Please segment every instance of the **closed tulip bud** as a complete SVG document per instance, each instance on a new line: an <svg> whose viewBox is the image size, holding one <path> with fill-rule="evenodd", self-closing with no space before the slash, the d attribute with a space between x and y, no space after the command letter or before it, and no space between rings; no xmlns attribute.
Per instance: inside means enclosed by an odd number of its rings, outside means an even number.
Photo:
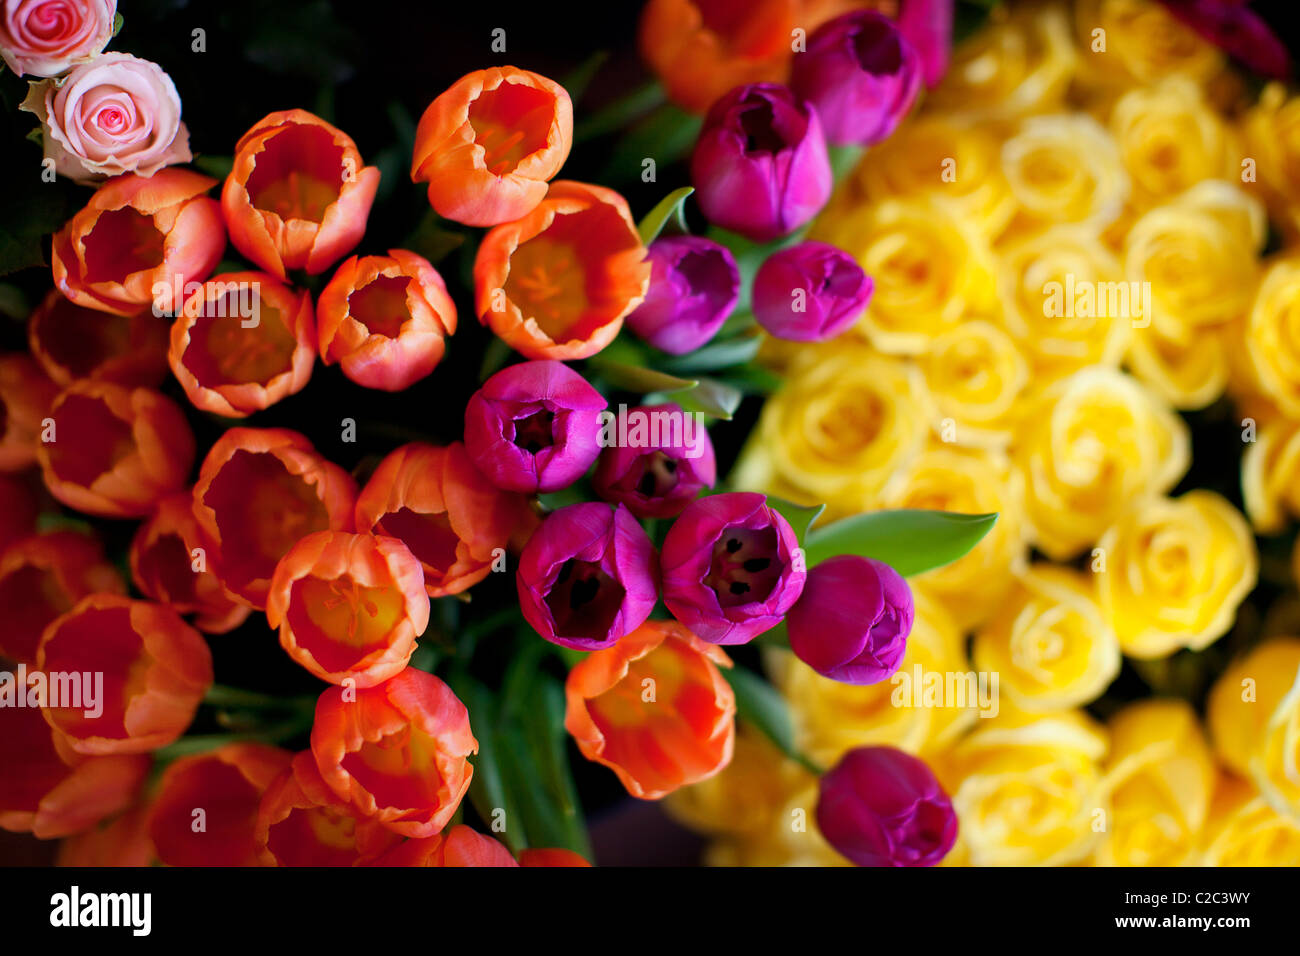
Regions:
<svg viewBox="0 0 1300 956"><path fill-rule="evenodd" d="M662 557L664 601L671 613L691 631L712 644L743 644L778 624L803 591L806 573L798 555L798 538L786 519L768 505L764 494L731 492L701 498L688 504L665 536Z"/></svg>
<svg viewBox="0 0 1300 956"><path fill-rule="evenodd" d="M642 624L653 609L658 597L658 568L653 544L643 528L625 507L592 502L565 506L550 514L533 535L520 556L517 583L521 612L540 636L559 645L584 650L607 647Z"/></svg>
<svg viewBox="0 0 1300 956"><path fill-rule="evenodd" d="M464 824L457 824L446 832L421 839L409 840L393 848L374 861L372 865L391 867L516 867L520 865L511 855L507 848L497 840L477 832Z"/></svg>
<svg viewBox="0 0 1300 956"><path fill-rule="evenodd" d="M72 750L90 755L147 753L172 743L186 731L213 679L211 652L203 638L167 606L109 594L91 594L45 628L37 653L37 667L47 673L103 673L103 695L92 707L54 706L43 709L49 725L64 733Z"/></svg>
<svg viewBox="0 0 1300 956"><path fill-rule="evenodd" d="M5 608L5 626L0 629L0 656L34 665L41 636L50 622L70 609L84 597L94 593L126 594L126 585L116 568L105 556L99 541L89 535L67 530L33 535L14 544L0 555L0 607Z"/></svg>
<svg viewBox="0 0 1300 956"><path fill-rule="evenodd" d="M31 353L52 381L64 388L77 379L94 378L132 387L158 387L167 375L168 322L147 308L128 316L87 308L72 302L57 290L52 290L28 320L28 341Z"/></svg>
<svg viewBox="0 0 1300 956"><path fill-rule="evenodd" d="M365 815L406 837L423 838L436 834L449 822L469 787L474 770L465 757L478 751L466 708L446 684L432 674L409 667L382 684L348 693L347 689L331 687L318 700L311 737L311 749L322 778L340 798L351 802Z"/></svg>
<svg viewBox="0 0 1300 956"><path fill-rule="evenodd" d="M157 391L141 388L133 389L103 381L79 380L62 392L50 407L51 439L38 446L38 457L49 492L63 504L86 513L108 517L141 517L150 513L162 499L183 488L195 458L195 441L188 422L177 404Z"/></svg>
<svg viewBox="0 0 1300 956"><path fill-rule="evenodd" d="M609 188L559 180L551 185L545 199L522 218L494 227L481 242L474 263L474 279L477 315L504 342L527 358L569 360L589 357L607 346L621 330L623 318L643 301L652 271L626 201Z"/></svg>
<svg viewBox="0 0 1300 956"><path fill-rule="evenodd" d="M317 307L318 347L325 364L338 363L348 378L361 386L389 391L400 391L428 375L443 358L446 338L456 330L456 310L441 276L427 260L411 252L391 249L387 256L352 257L342 264L320 295Z"/></svg>
<svg viewBox="0 0 1300 956"><path fill-rule="evenodd" d="M85 756L70 749L63 734L48 725L38 707L0 707L0 765L5 768L0 777L0 829L29 833L40 839L53 839L79 833L131 805L140 791L152 762L146 755Z"/></svg>
<svg viewBox="0 0 1300 956"><path fill-rule="evenodd" d="M419 636L427 628L430 606L419 561L399 539L371 535L321 530L300 539L278 563L269 590L266 612L269 626L279 629L280 643L288 655L320 679L339 685L348 680L357 687L371 687L405 669Z"/></svg>
<svg viewBox="0 0 1300 956"><path fill-rule="evenodd" d="M36 462L41 441L44 420L51 405L58 393L58 386L50 380L31 357L22 353L0 354L0 409L4 410L0 418L0 472L21 471Z"/></svg>
<svg viewBox="0 0 1300 956"><path fill-rule="evenodd" d="M262 795L289 765L293 755L280 748L257 743L234 743L204 753L182 757L167 766L149 812L148 829L161 863L173 866L256 866L260 862L255 839L255 827ZM203 810L202 827L196 826L196 810Z"/></svg>
<svg viewBox="0 0 1300 956"><path fill-rule="evenodd" d="M302 537L320 530L351 531L357 488L349 474L319 455L306 437L288 429L231 428L218 439L205 458L193 489L194 513L206 542L205 558L228 590L255 608L265 608L270 581L280 559Z"/></svg>
<svg viewBox="0 0 1300 956"><path fill-rule="evenodd" d="M711 223L762 243L791 233L811 220L828 201L834 181L821 124L815 111L800 103L788 88L774 83L760 83L736 88L715 103L706 118L690 162L691 177L701 209Z"/></svg>
<svg viewBox="0 0 1300 956"><path fill-rule="evenodd" d="M608 403L581 375L557 361L532 361L508 367L491 376L466 404L464 442L471 461L494 485L505 490L528 493L557 491L570 485L585 473L599 455L600 414Z"/></svg>
<svg viewBox="0 0 1300 956"><path fill-rule="evenodd" d="M325 271L361 240L380 177L378 168L364 165L353 140L337 128L301 108L268 114L238 140L233 166L222 190L221 207L230 230L231 241L243 255L264 270L284 281L287 269L304 269L312 275Z"/></svg>
<svg viewBox="0 0 1300 956"><path fill-rule="evenodd" d="M164 499L149 518L140 524L130 546L129 557L132 581L143 594L151 599L171 606L179 613L193 616L193 625L201 631L214 634L225 633L241 625L252 609L228 592L210 567L196 562L196 551L204 547L205 539L194 514L191 493L181 492Z"/></svg>
<svg viewBox="0 0 1300 956"><path fill-rule="evenodd" d="M718 667L731 667L731 661L722 649L702 641L674 621L650 621L612 646L589 654L572 669L566 682L566 727L586 758L612 768L632 796L656 800L679 788L709 778L730 763L735 739L735 694Z"/></svg>
<svg viewBox="0 0 1300 956"><path fill-rule="evenodd" d="M627 410L627 417L636 415L653 422L658 415L665 420L684 422L683 426L675 430L667 425L657 429L658 441L644 445L611 444L601 453L592 481L597 494L606 501L626 506L637 518L657 518L674 517L705 488L712 488L716 480L716 461L713 447L706 428L673 403Z"/></svg>
<svg viewBox="0 0 1300 956"><path fill-rule="evenodd" d="M52 238L52 272L55 285L67 298L84 307L130 316L149 306L159 314L179 310L186 284L205 280L220 260L226 245L226 234L219 203L205 194L217 181L187 170L168 167L147 178L133 173L113 178L98 189L87 204Z"/></svg>
<svg viewBox="0 0 1300 956"><path fill-rule="evenodd" d="M941 861L956 840L958 822L950 800L928 766L921 760L893 747L861 747L847 752L839 763L821 778L816 815L821 834L840 853L859 866L933 866Z"/></svg>
<svg viewBox="0 0 1300 956"><path fill-rule="evenodd" d="M294 756L290 765L266 788L256 812L254 843L260 863L267 866L350 866L373 859L394 846L410 843L339 798L325 783L309 750Z"/></svg>
<svg viewBox="0 0 1300 956"><path fill-rule="evenodd" d="M734 308L739 295L740 275L732 252L725 246L701 236L677 236L657 239L649 246L647 257L652 267L650 283L644 302L627 317L628 326L640 337L665 352L680 355L694 350L712 339Z"/></svg>
<svg viewBox="0 0 1300 956"><path fill-rule="evenodd" d="M245 417L301 390L309 381L315 360L316 331L310 293L296 291L263 272L222 273L202 285L186 300L170 331L169 365L194 407L225 417Z"/></svg>
<svg viewBox="0 0 1300 956"><path fill-rule="evenodd" d="M358 497L355 512L357 530L401 539L420 562L424 575L424 587L431 598L460 593L485 578L509 545L512 533L519 527L534 528L538 521L526 496L502 491L486 480L472 464L462 444L457 442L443 448L417 442L400 447L381 462Z"/></svg>
<svg viewBox="0 0 1300 956"><path fill-rule="evenodd" d="M425 111L417 128L411 175L412 182L427 182L429 203L440 216L471 226L492 226L519 219L535 208L547 194L547 185L567 159L572 143L573 121L571 100L565 88L539 74L506 66L470 72L437 97Z"/></svg>
<svg viewBox="0 0 1300 956"><path fill-rule="evenodd" d="M906 582L889 564L854 555L839 555L810 568L801 597L789 611L786 619L792 651L802 660L824 676L850 684L875 684L892 675L901 664L914 616L913 598Z"/></svg>
<svg viewBox="0 0 1300 956"><path fill-rule="evenodd" d="M863 313L873 290L873 282L851 256L832 245L809 241L777 251L765 260L755 276L753 291L753 311L758 322L772 335L792 341L822 341L836 336L854 324Z"/></svg>
<svg viewBox="0 0 1300 956"><path fill-rule="evenodd" d="M815 108L829 142L838 145L872 145L888 137L912 107L921 84L923 67L915 48L891 19L875 10L856 10L823 24L809 39L807 51L794 57L791 86L797 95Z"/></svg>

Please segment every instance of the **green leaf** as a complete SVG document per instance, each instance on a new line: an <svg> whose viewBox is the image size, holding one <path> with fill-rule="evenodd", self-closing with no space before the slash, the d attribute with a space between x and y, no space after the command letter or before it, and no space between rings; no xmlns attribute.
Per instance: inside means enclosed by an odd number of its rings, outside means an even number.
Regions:
<svg viewBox="0 0 1300 956"><path fill-rule="evenodd" d="M111 36L115 38L121 30L124 24L124 17L122 13L117 12L114 17Z"/></svg>
<svg viewBox="0 0 1300 956"><path fill-rule="evenodd" d="M738 716L756 728L771 740L782 753L819 775L823 771L799 751L796 743L793 722L785 698L769 683L754 672L740 668L724 669L724 674L734 691Z"/></svg>
<svg viewBox="0 0 1300 956"><path fill-rule="evenodd" d="M761 337L757 335L744 335L725 341L716 341L665 364L666 368L673 372L687 373L718 370L745 364L754 358L761 346Z"/></svg>
<svg viewBox="0 0 1300 956"><path fill-rule="evenodd" d="M974 515L922 510L894 510L873 512L846 518L815 530L809 534L805 551L808 567L839 554L856 554L888 563L903 576L911 576L951 563L968 553L990 530L998 517L996 513Z"/></svg>
<svg viewBox="0 0 1300 956"><path fill-rule="evenodd" d="M541 779L558 809L562 828L560 836L563 845L591 861L592 852L576 787L566 753L567 732L565 726L566 703L564 690L558 680L547 676L534 684L529 695L528 711L531 716L525 723L525 730L541 770Z"/></svg>
<svg viewBox="0 0 1300 956"><path fill-rule="evenodd" d="M9 318L21 321L27 317L31 309L24 293L18 286L4 282L0 287L0 313Z"/></svg>
<svg viewBox="0 0 1300 956"><path fill-rule="evenodd" d="M506 829L502 835L511 852L516 854L526 846L522 825L514 825L521 820L507 791L500 761L502 757L494 732L496 717L495 699L489 689L462 671L452 673L448 682L456 694L468 708L472 727L479 744L479 753L471 760L474 770L469 791L471 803L482 820L489 825L496 819L495 811L501 810L505 812Z"/></svg>
<svg viewBox="0 0 1300 956"><path fill-rule="evenodd" d="M627 127L633 120L664 104L665 94L662 86L656 81L638 88L606 107L584 118L575 124L573 141L575 145L604 134Z"/></svg>
<svg viewBox="0 0 1300 956"><path fill-rule="evenodd" d="M801 545L805 542L809 529L819 516L825 511L826 505L820 504L813 506L801 506L780 498L768 496L767 501L770 506L784 517L791 525Z"/></svg>
<svg viewBox="0 0 1300 956"><path fill-rule="evenodd" d="M567 74L560 80L560 84L569 94L571 100L575 105L580 102L591 82L599 70L603 66L610 56L609 52L602 50L594 53L581 64Z"/></svg>
<svg viewBox="0 0 1300 956"><path fill-rule="evenodd" d="M645 394L660 391L672 391L695 388L698 384L697 380L681 378L646 367L614 361L609 361L597 357L590 360L589 364L598 371L613 387L640 394Z"/></svg>
<svg viewBox="0 0 1300 956"><path fill-rule="evenodd" d="M671 218L676 217L682 231L686 232L682 208L684 202L694 191L694 187L681 187L671 193L657 204L638 224L638 230L642 243L648 246L660 233Z"/></svg>
<svg viewBox="0 0 1300 956"><path fill-rule="evenodd" d="M661 400L678 404L684 411L699 412L721 420L731 420L743 397L742 393L734 387L713 379L701 379L693 388L669 392L662 395L662 399L647 397L647 403L656 404Z"/></svg>
<svg viewBox="0 0 1300 956"><path fill-rule="evenodd" d="M199 170L211 176L224 180L230 173L233 166L233 156L203 154L194 158L193 165Z"/></svg>

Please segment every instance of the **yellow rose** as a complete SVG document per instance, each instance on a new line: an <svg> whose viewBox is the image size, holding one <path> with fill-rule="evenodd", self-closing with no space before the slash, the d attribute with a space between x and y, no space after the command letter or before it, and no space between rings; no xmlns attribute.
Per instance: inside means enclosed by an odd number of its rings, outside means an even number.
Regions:
<svg viewBox="0 0 1300 956"><path fill-rule="evenodd" d="M758 427L735 477L736 485L780 494L790 488L800 489L803 497L825 502L838 514L857 513L872 506L883 483L923 447L933 417L932 404L919 370L909 363L878 354L860 344L837 342L832 350L818 351L819 360L801 366L765 404Z"/></svg>
<svg viewBox="0 0 1300 956"><path fill-rule="evenodd" d="M1152 699L1130 704L1113 716L1108 723L1111 747L1106 767L1111 806L1108 836L1097 851L1095 863L1107 866L1178 866L1198 863L1201 833L1207 819L1216 776L1214 763L1194 710L1184 700Z"/></svg>
<svg viewBox="0 0 1300 956"><path fill-rule="evenodd" d="M1095 700L1117 676L1120 666L1119 645L1113 632L1105 622L1095 597L1090 574L1040 562L1022 573L1011 596L975 635L972 653L977 670L1000 673L1000 685L1019 708L1034 712L1056 711L1083 705Z"/></svg>
<svg viewBox="0 0 1300 956"><path fill-rule="evenodd" d="M1000 603L1011 586L1015 569L1024 562L1027 550L1023 503L1023 481L1004 454L993 451L964 450L954 446L933 443L895 474L881 494L881 507L949 511L968 514L999 513L999 518L988 534L965 557L912 579L945 605L961 627L968 628L985 619Z"/></svg>
<svg viewBox="0 0 1300 956"><path fill-rule="evenodd" d="M1030 381L1029 365L1017 344L1007 333L991 322L971 317L937 337L926 353L917 360L935 402L939 437L946 442L975 447L1004 447L1010 442L1021 410L1020 398Z"/></svg>
<svg viewBox="0 0 1300 956"><path fill-rule="evenodd" d="M1094 543L1131 500L1143 495L1165 493L1180 479L1190 462L1190 441L1186 424L1163 403L1133 379L1114 369L1098 367L1085 369L1051 386L1028 414L1025 429L1012 454L1025 479L1027 515L1037 546L1052 559L1065 560Z"/></svg>
<svg viewBox="0 0 1300 956"><path fill-rule="evenodd" d="M1005 118L1052 110L1061 104L1076 67L1077 55L1071 36L1068 18L1060 5L1028 5L1008 15L1005 7L999 5L990 12L990 24L955 47L949 69L942 83L931 92L926 106L939 110L963 113L978 117Z"/></svg>
<svg viewBox="0 0 1300 956"><path fill-rule="evenodd" d="M997 248L999 277L1005 324L1029 356L1035 384L1042 386L1091 365L1118 366L1131 332L1132 305L1126 301L1131 290L1121 285L1122 276L1119 261L1091 229L1064 225L1020 238Z"/></svg>
<svg viewBox="0 0 1300 956"><path fill-rule="evenodd" d="M920 694L903 694L904 680L912 682L920 666L923 683L927 674L969 673L962 633L941 602L930 596L922 586L914 586L915 618L899 673L908 676L865 686L842 683L821 676L786 651L770 650L765 657L773 681L790 703L799 750L826 767L833 765L851 748L869 745L890 745L917 755L941 751L976 720L979 706L977 685L976 698L927 700Z"/></svg>
<svg viewBox="0 0 1300 956"><path fill-rule="evenodd" d="M1217 755L1231 769L1251 779L1274 810L1300 822L1300 637L1274 637L1265 641L1227 669L1212 688L1208 705L1208 722Z"/></svg>
<svg viewBox="0 0 1300 956"><path fill-rule="evenodd" d="M854 256L874 282L874 293L862 318L850 333L864 337L875 348L885 353L914 355L925 351L935 337L950 329L967 314L986 312L995 305L993 261L984 237L946 206L926 197L912 199L886 200L874 205L861 206L816 226L816 237L840 247Z"/></svg>
<svg viewBox="0 0 1300 956"><path fill-rule="evenodd" d="M1206 100L1200 86L1185 76L1175 74L1166 77L1155 86L1130 90L1117 101L1110 117L1109 126L1118 144L1122 160L1133 184L1135 201L1144 208L1180 193L1204 180L1225 179L1238 173L1236 154L1230 150L1231 143L1226 124Z"/></svg>
<svg viewBox="0 0 1300 956"><path fill-rule="evenodd" d="M1247 442L1241 465L1241 482L1245 509L1255 528L1260 534L1274 534L1284 529L1288 515L1300 517L1300 422L1284 419L1276 419L1258 424L1254 441Z"/></svg>
<svg viewBox="0 0 1300 956"><path fill-rule="evenodd" d="M1004 701L1000 717L982 724L936 763L958 816L962 853L973 866L1060 866L1087 858L1101 840L1108 808L1100 764L1108 748L1104 730L1081 711L1032 716L1012 710Z"/></svg>
<svg viewBox="0 0 1300 956"><path fill-rule="evenodd" d="M1168 337L1160 328L1153 325L1135 330L1129 340L1126 363L1133 375L1176 408L1182 410L1195 410L1203 408L1217 400L1224 392L1230 379L1231 367L1227 354L1233 332L1227 329L1208 329L1182 340Z"/></svg>
<svg viewBox="0 0 1300 956"><path fill-rule="evenodd" d="M1023 120L1017 132L1002 144L1002 168L1019 208L1017 220L1011 228L1021 233L1048 225L1076 223L1100 229L1120 215L1131 188L1117 147L1109 132L1093 118L1084 114L1073 113L1030 117Z"/></svg>
<svg viewBox="0 0 1300 956"><path fill-rule="evenodd" d="M833 849L821 834L816 824L815 811L819 794L816 781L810 781L778 807L767 830L761 833L712 845L706 853L705 861L708 866L851 866L850 862Z"/></svg>
<svg viewBox="0 0 1300 956"><path fill-rule="evenodd" d="M1300 867L1300 822L1278 813L1250 783L1229 774L1221 774L1211 807L1209 821L1205 827L1204 848L1201 865L1223 867L1247 866Z"/></svg>
<svg viewBox="0 0 1300 956"><path fill-rule="evenodd" d="M1253 535L1243 515L1217 493L1196 489L1175 500L1156 496L1136 500L1099 541L1096 577L1100 604L1126 655L1141 659L1159 659L1183 647L1201 651L1224 634L1233 624L1237 607L1254 588L1258 575L1258 558Z"/></svg>
<svg viewBox="0 0 1300 956"><path fill-rule="evenodd" d="M1274 261L1263 275L1245 325L1245 344L1255 385L1285 414L1293 418L1300 417L1300 256L1292 255Z"/></svg>
<svg viewBox="0 0 1300 956"><path fill-rule="evenodd" d="M928 197L951 206L958 217L970 221L990 241L1001 233L1015 212L1015 203L1001 168L1001 137L987 124L976 123L957 116L923 114L902 125L892 136L873 148L859 166L851 182L857 189L850 194L853 204L875 204L891 198Z"/></svg>
<svg viewBox="0 0 1300 956"><path fill-rule="evenodd" d="M1179 74L1201 82L1207 82L1223 69L1224 57L1218 49L1180 22L1154 0L1080 0L1075 5L1075 24L1080 48L1079 77L1086 88L1112 89L1153 83L1168 75ZM1104 41L1104 50L1097 49Z"/></svg>
<svg viewBox="0 0 1300 956"><path fill-rule="evenodd" d="M1300 96L1289 96L1282 83L1270 83L1261 94L1258 103L1244 115L1240 127L1243 140L1243 160L1253 160L1242 167L1236 178L1252 169L1274 219L1290 238L1300 237Z"/></svg>

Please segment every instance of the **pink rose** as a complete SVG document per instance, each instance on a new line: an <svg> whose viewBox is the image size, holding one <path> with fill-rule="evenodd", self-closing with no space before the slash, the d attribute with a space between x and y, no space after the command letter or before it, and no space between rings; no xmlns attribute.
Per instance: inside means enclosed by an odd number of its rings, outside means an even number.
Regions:
<svg viewBox="0 0 1300 956"><path fill-rule="evenodd" d="M33 84L21 108L37 115L43 123L45 156L54 160L57 173L80 182L94 182L131 171L148 177L167 165L189 162L192 158L188 143L188 131L180 120L181 102L171 79L157 64L122 53L106 53L70 72L62 81L44 80Z"/></svg>
<svg viewBox="0 0 1300 956"><path fill-rule="evenodd" d="M3 5L3 16L0 20L0 56L15 74L49 77L59 74L76 64L86 62L104 49L112 36L117 0L0 0Z"/></svg>

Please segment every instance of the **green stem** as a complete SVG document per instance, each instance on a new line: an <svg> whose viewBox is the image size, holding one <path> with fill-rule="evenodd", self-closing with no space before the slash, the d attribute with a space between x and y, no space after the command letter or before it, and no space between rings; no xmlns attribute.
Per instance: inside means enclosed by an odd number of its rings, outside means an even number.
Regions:
<svg viewBox="0 0 1300 956"><path fill-rule="evenodd" d="M269 694L221 685L213 684L205 695L203 702L211 706L225 709L304 710L314 710L317 698L313 697L280 697Z"/></svg>

